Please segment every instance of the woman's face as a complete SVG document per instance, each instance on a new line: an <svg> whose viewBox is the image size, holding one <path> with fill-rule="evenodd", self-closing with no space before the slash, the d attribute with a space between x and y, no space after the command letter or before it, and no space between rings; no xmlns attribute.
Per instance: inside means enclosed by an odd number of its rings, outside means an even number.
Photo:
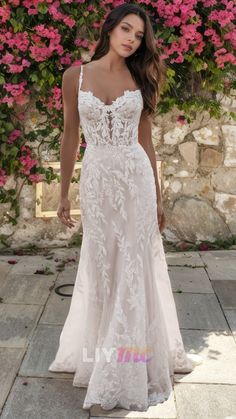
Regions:
<svg viewBox="0 0 236 419"><path fill-rule="evenodd" d="M144 22L140 17L135 14L129 14L125 16L113 30L109 32L110 36L110 49L111 49L121 56L127 57L133 54L139 47L141 43L144 36Z"/></svg>

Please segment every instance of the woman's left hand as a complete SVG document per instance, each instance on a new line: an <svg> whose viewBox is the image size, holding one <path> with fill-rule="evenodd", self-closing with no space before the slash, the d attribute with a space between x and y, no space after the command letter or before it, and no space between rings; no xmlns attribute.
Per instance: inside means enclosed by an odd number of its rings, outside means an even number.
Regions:
<svg viewBox="0 0 236 419"><path fill-rule="evenodd" d="M166 224L166 218L164 212L164 210L162 204L157 204L157 214L158 222L160 233L162 233L165 228Z"/></svg>

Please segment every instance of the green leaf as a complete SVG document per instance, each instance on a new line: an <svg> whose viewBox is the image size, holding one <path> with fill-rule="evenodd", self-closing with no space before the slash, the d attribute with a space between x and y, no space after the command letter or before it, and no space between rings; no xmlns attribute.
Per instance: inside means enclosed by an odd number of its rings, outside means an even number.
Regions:
<svg viewBox="0 0 236 419"><path fill-rule="evenodd" d="M46 14L48 11L48 6L44 3L39 3L37 6L38 11L42 14Z"/></svg>
<svg viewBox="0 0 236 419"><path fill-rule="evenodd" d="M1 73L0 78L0 85L6 83L6 81L3 75Z"/></svg>

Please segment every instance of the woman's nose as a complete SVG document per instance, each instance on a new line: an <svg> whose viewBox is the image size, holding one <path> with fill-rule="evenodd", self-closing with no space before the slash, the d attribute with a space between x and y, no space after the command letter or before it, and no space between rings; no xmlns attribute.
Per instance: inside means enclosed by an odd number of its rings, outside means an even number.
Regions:
<svg viewBox="0 0 236 419"><path fill-rule="evenodd" d="M129 34L128 40L129 42L133 42L135 37L134 34Z"/></svg>

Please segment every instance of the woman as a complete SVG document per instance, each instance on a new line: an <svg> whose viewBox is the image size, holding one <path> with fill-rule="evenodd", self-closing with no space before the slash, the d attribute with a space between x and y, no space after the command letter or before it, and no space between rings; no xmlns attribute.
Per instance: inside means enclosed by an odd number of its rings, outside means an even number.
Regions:
<svg viewBox="0 0 236 419"><path fill-rule="evenodd" d="M111 11L103 24L100 38L91 61L77 68L71 67L63 73L64 133L61 148L61 198L57 217L70 228L75 224L70 215L70 203L68 199L68 191L79 142L78 128L81 123L87 145L83 160L80 179L80 201L83 230L83 237L77 274L70 309L60 337L60 343L55 359L48 369L55 372L74 372L73 386L88 387L83 408L88 409L95 404L100 404L103 409L118 407L142 411L168 399L172 389L174 372L190 372L195 362L185 353L179 327L162 241L161 233L166 225L156 167L156 162L151 135L151 125L165 69L156 49L153 31L148 16L138 5L122 4Z"/></svg>

